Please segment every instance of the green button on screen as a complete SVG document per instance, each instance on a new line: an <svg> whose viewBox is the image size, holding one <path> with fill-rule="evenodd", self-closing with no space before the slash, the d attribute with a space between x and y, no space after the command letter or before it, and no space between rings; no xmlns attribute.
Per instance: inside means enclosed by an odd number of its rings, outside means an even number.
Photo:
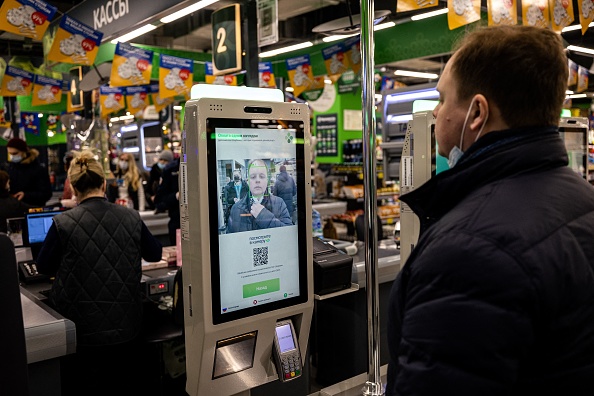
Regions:
<svg viewBox="0 0 594 396"><path fill-rule="evenodd" d="M278 278L269 280L250 284L243 285L243 298L247 298L268 293L275 292L280 290L280 279Z"/></svg>

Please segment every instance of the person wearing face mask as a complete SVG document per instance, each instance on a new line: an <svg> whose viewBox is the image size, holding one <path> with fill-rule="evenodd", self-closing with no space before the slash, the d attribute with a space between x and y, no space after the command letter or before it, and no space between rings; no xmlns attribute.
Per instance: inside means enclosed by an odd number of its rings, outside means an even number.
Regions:
<svg viewBox="0 0 594 396"><path fill-rule="evenodd" d="M35 149L28 147L25 141L19 138L13 138L7 142L7 150L9 157L9 162L6 169L10 176L11 195L17 199L29 205L39 207L43 207L52 195L51 185L48 170L39 162L39 152Z"/></svg>
<svg viewBox="0 0 594 396"><path fill-rule="evenodd" d="M226 205L225 216L225 225L228 221L232 206L242 198L246 196L249 192L249 187L247 183L242 178L240 170L235 170L233 173L233 179L228 182L224 189L224 197Z"/></svg>
<svg viewBox="0 0 594 396"><path fill-rule="evenodd" d="M119 204L141 211L145 211L145 196L143 184L143 176L138 169L133 155L129 153L122 153L119 157L119 161L114 174L114 181L108 185L107 197L110 202Z"/></svg>
<svg viewBox="0 0 594 396"><path fill-rule="evenodd" d="M147 197L147 201L149 205L149 209L155 209L154 199L158 188L162 172L166 165L172 162L174 158L173 152L167 149L160 152L158 157L158 161L152 166L149 174L149 178L145 192ZM157 209L158 212L163 212L164 210Z"/></svg>
<svg viewBox="0 0 594 396"><path fill-rule="evenodd" d="M437 86L441 98L435 110L435 135L441 155L448 157L451 169L440 173L401 198L420 218L420 233L418 242L393 284L388 306L387 331L389 355L386 395L592 395L594 385L594 188L568 166L567 150L558 132L558 124L567 86L568 62L560 35L548 29L525 26L499 26L477 29L464 37L444 69Z"/></svg>
<svg viewBox="0 0 594 396"><path fill-rule="evenodd" d="M7 219L12 218L23 217L26 211L35 206L30 206L19 200L9 194L10 186L9 174L1 169L0 171L0 232L6 233L8 228L7 223Z"/></svg>
<svg viewBox="0 0 594 396"><path fill-rule="evenodd" d="M270 194L269 189L269 171L265 161L261 159L256 159L250 161L247 167L248 173L249 193L239 200L232 206L227 227L227 233L231 233L293 225L292 220L283 199Z"/></svg>

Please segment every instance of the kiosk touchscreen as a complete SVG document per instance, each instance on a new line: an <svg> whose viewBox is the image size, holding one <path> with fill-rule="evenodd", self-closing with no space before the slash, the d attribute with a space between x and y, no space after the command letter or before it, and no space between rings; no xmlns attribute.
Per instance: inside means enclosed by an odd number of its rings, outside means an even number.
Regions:
<svg viewBox="0 0 594 396"><path fill-rule="evenodd" d="M236 394L271 381L297 378L301 373L302 354L306 351L313 306L313 276L311 236L311 200L306 192L310 190L310 149L309 114L307 106L293 103L247 100L200 98L187 102L182 144L182 156L180 164L180 203L184 285L187 369L187 391L190 395L213 394ZM290 341L281 335L282 345L278 343L280 323L289 327L294 345L289 355L281 349ZM262 89L237 87L251 98ZM290 354L292 361L287 378L284 366Z"/></svg>

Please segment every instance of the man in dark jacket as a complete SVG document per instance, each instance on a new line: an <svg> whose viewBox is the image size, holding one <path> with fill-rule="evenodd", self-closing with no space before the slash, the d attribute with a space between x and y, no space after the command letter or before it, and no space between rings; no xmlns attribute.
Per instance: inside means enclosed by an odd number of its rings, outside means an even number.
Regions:
<svg viewBox="0 0 594 396"><path fill-rule="evenodd" d="M155 198L155 205L157 210L167 210L170 219L168 223L169 239L172 246L176 244L176 230L180 228L179 190L179 175L180 159L177 158L170 163L164 168Z"/></svg>
<svg viewBox="0 0 594 396"><path fill-rule="evenodd" d="M24 140L17 138L13 138L7 144L7 151L10 157L7 169L10 176L11 194L16 198L29 205L40 207L45 205L52 195L51 185L48 170L42 166L38 159L40 153L35 149L29 148Z"/></svg>
<svg viewBox="0 0 594 396"><path fill-rule="evenodd" d="M389 303L388 338L390 356L386 395L593 395L594 384L594 189L568 167L568 157L557 127L567 84L567 61L560 36L550 30L525 26L503 26L478 30L468 35L446 66L437 86L441 98L435 110L435 132L440 154L447 157L451 167L400 199L411 207L422 223L419 241L394 283Z"/></svg>
<svg viewBox="0 0 594 396"><path fill-rule="evenodd" d="M251 160L248 166L248 177L250 193L232 206L227 231L229 233L287 226L292 224L291 218L284 202L281 198L271 195L268 190L269 176L268 169L266 164L262 159Z"/></svg>
<svg viewBox="0 0 594 396"><path fill-rule="evenodd" d="M241 173L238 169L233 172L233 180L229 181L224 188L224 197L226 205L225 218L225 222L227 225L230 212L233 205L241 199L248 195L249 191L249 187L247 183L242 178Z"/></svg>
<svg viewBox="0 0 594 396"><path fill-rule="evenodd" d="M290 215L292 216L294 208L293 205L293 198L296 194L296 184L293 178L287 173L285 165L281 165L279 169L280 171L276 179L274 187L274 194L279 197L283 199Z"/></svg>

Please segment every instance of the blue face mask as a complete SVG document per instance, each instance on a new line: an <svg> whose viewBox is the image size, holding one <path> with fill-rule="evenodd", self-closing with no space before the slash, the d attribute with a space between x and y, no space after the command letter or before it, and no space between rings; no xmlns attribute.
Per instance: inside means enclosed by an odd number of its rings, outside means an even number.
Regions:
<svg viewBox="0 0 594 396"><path fill-rule="evenodd" d="M158 161L157 165L159 169L163 170L166 165L166 164L159 162Z"/></svg>
<svg viewBox="0 0 594 396"><path fill-rule="evenodd" d="M22 156L18 155L13 155L12 154L10 162L11 161L13 163L20 163L22 160Z"/></svg>
<svg viewBox="0 0 594 396"><path fill-rule="evenodd" d="M454 146L451 150L448 156L448 165L450 169L454 167L458 162L464 153L461 148L462 147L465 130L472 107L474 100L470 104L467 113L463 126L461 133L460 142L459 146ZM484 122L475 139L475 143L482 133L488 119L488 113Z"/></svg>

